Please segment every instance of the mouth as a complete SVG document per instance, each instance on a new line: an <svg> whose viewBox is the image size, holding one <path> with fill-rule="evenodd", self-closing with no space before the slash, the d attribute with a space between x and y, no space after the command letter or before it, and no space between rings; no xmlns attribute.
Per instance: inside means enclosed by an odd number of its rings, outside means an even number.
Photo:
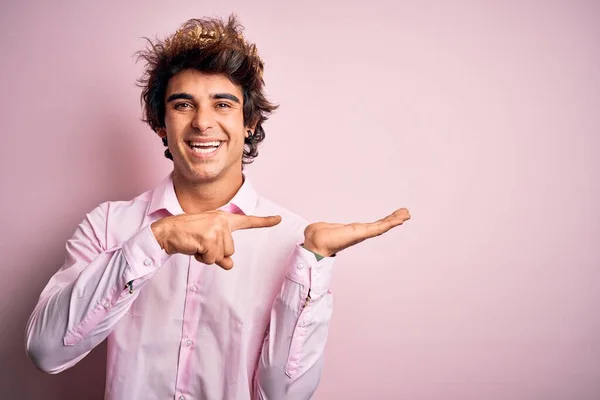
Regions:
<svg viewBox="0 0 600 400"><path fill-rule="evenodd" d="M212 156L216 153L221 146L223 142L221 141L202 142L192 141L186 141L185 143L194 155L204 158Z"/></svg>

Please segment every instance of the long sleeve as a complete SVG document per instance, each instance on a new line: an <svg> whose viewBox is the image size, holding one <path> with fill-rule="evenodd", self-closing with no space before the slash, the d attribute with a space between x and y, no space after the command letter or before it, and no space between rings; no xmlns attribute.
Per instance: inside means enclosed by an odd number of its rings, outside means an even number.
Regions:
<svg viewBox="0 0 600 400"><path fill-rule="evenodd" d="M76 364L109 335L118 321L127 311L144 285L156 272L169 256L161 250L153 235L149 224L119 246L106 248L108 203L104 203L88 214L67 243L67 254L64 265L51 279L43 291L27 325L26 332L26 352L38 368L49 373L58 373ZM128 282L133 282L133 294L126 286Z"/></svg>
<svg viewBox="0 0 600 400"><path fill-rule="evenodd" d="M280 292L274 301L268 330L262 349L254 384L254 398L262 400L301 400L310 399L319 384L324 359L323 355L328 334L328 328L332 313L332 294L329 288L334 260L332 256L318 261L314 254L297 245L288 260L288 270Z"/></svg>

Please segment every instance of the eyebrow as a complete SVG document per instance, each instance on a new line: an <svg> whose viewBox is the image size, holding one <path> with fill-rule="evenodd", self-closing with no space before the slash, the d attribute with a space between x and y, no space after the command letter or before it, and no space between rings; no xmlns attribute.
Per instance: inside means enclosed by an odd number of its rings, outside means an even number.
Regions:
<svg viewBox="0 0 600 400"><path fill-rule="evenodd" d="M166 102L168 103L172 101L180 99L193 100L193 96L189 94L185 93L175 93L173 94L172 94L168 97Z"/></svg>
<svg viewBox="0 0 600 400"><path fill-rule="evenodd" d="M239 104L241 103L238 97L234 95L227 93L218 93L211 96L214 99L227 99Z"/></svg>
<svg viewBox="0 0 600 400"><path fill-rule="evenodd" d="M219 100L220 99L227 99L239 104L241 103L238 97L234 95L227 93L217 93L210 96L211 98ZM176 93L172 94L168 97L166 102L168 103L175 100L181 99L190 100L194 100L193 96L187 93L181 92L183 93Z"/></svg>

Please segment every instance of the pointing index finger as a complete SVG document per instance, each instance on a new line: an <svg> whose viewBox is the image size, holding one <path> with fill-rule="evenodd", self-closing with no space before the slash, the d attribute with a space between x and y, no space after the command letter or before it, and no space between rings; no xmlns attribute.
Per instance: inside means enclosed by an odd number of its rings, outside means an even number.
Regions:
<svg viewBox="0 0 600 400"><path fill-rule="evenodd" d="M260 228L273 227L281 222L281 216L256 216L233 214L229 214L230 222L230 227L232 232L236 230L245 229Z"/></svg>

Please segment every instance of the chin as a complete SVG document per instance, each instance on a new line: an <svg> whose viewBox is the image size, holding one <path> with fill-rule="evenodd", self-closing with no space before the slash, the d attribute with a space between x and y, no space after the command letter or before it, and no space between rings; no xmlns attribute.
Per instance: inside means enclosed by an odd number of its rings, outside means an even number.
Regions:
<svg viewBox="0 0 600 400"><path fill-rule="evenodd" d="M181 181L192 183L200 183L213 181L219 178L223 173L223 169L218 167L215 165L201 165L187 164L183 166L175 166L174 172Z"/></svg>
<svg viewBox="0 0 600 400"><path fill-rule="evenodd" d="M192 174L191 179L197 182L208 182L213 181L219 179L222 175L223 170L215 170L203 168L201 169L195 169Z"/></svg>
<svg viewBox="0 0 600 400"><path fill-rule="evenodd" d="M192 183L205 183L212 182L223 179L231 178L233 172L237 167L234 165L228 165L224 161L226 160L213 160L210 162L195 162L192 160L186 160L181 163L176 163L175 169L182 180Z"/></svg>

